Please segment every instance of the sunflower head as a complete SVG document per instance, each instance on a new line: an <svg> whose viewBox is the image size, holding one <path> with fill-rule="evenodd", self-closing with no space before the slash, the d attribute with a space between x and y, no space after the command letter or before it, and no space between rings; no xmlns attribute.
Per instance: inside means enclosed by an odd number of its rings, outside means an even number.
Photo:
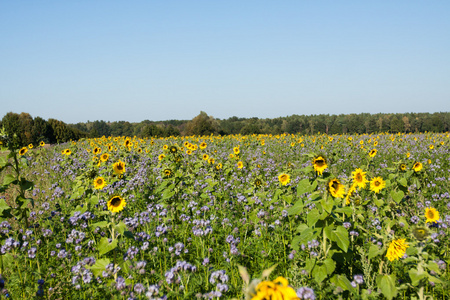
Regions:
<svg viewBox="0 0 450 300"><path fill-rule="evenodd" d="M366 178L366 172L363 172L363 170L358 168L353 172L352 173L353 181L356 186L360 188L365 188L366 184L368 180Z"/></svg>
<svg viewBox="0 0 450 300"><path fill-rule="evenodd" d="M386 256L390 261L393 261L403 257L406 251L406 250L409 246L405 239L392 240L387 251Z"/></svg>
<svg viewBox="0 0 450 300"><path fill-rule="evenodd" d="M71 150L69 149L65 149L64 152L65 155L70 155L71 154Z"/></svg>
<svg viewBox="0 0 450 300"><path fill-rule="evenodd" d="M244 165L242 161L239 161L237 164L238 169L242 169Z"/></svg>
<svg viewBox="0 0 450 300"><path fill-rule="evenodd" d="M287 185L290 181L290 175L285 173L281 173L278 177L279 182L283 185Z"/></svg>
<svg viewBox="0 0 450 300"><path fill-rule="evenodd" d="M43 141L41 141L39 145L42 147L44 147L45 146L45 142Z"/></svg>
<svg viewBox="0 0 450 300"><path fill-rule="evenodd" d="M102 177L97 177L94 181L94 187L95 189L99 189L99 190L103 189L106 185L105 179Z"/></svg>
<svg viewBox="0 0 450 300"><path fill-rule="evenodd" d="M177 147L175 146L171 146L169 149L170 152L174 154L178 151Z"/></svg>
<svg viewBox="0 0 450 300"><path fill-rule="evenodd" d="M331 195L335 198L343 198L345 193L345 188L337 178L333 178L335 179L331 179L328 183L328 190Z"/></svg>
<svg viewBox="0 0 450 300"><path fill-rule="evenodd" d="M375 157L377 153L377 149L373 149L369 152L369 156L372 158Z"/></svg>
<svg viewBox="0 0 450 300"><path fill-rule="evenodd" d="M101 155L100 158L101 161L106 162L108 160L109 156L109 154L107 153L105 153Z"/></svg>
<svg viewBox="0 0 450 300"><path fill-rule="evenodd" d="M206 148L207 146L206 142L202 142L200 145L200 149L202 149L202 150Z"/></svg>
<svg viewBox="0 0 450 300"><path fill-rule="evenodd" d="M110 198L107 203L108 210L109 210L114 213L122 211L126 205L126 201L121 197L116 195Z"/></svg>
<svg viewBox="0 0 450 300"><path fill-rule="evenodd" d="M425 227L415 227L412 232L415 238L420 241L425 240L429 234L429 232L427 228Z"/></svg>
<svg viewBox="0 0 450 300"><path fill-rule="evenodd" d="M124 173L125 173L126 169L125 168L125 163L119 160L119 161L113 164L113 170L115 174L120 175Z"/></svg>
<svg viewBox="0 0 450 300"><path fill-rule="evenodd" d="M258 188L263 185L263 181L259 178L255 179L253 183L256 188Z"/></svg>
<svg viewBox="0 0 450 300"><path fill-rule="evenodd" d="M165 169L163 172L165 177L167 178L172 177L173 173L174 172L170 169Z"/></svg>
<svg viewBox="0 0 450 300"><path fill-rule="evenodd" d="M407 168L407 166L403 163L399 165L399 169L401 172L405 172Z"/></svg>
<svg viewBox="0 0 450 300"><path fill-rule="evenodd" d="M234 154L237 155L240 153L240 149L238 145L237 147L234 147L233 150Z"/></svg>
<svg viewBox="0 0 450 300"><path fill-rule="evenodd" d="M314 169L319 175L322 175L323 172L328 166L326 157L322 155L319 155L315 157L312 162Z"/></svg>
<svg viewBox="0 0 450 300"><path fill-rule="evenodd" d="M158 157L159 162L160 161L165 158L165 155L164 154L160 154Z"/></svg>
<svg viewBox="0 0 450 300"><path fill-rule="evenodd" d="M423 167L422 163L418 162L417 162L413 165L412 170L413 168L414 172L419 172L421 171Z"/></svg>
<svg viewBox="0 0 450 300"><path fill-rule="evenodd" d="M29 149L32 149L33 148L33 144L30 143L28 146Z"/></svg>
<svg viewBox="0 0 450 300"><path fill-rule="evenodd" d="M384 180L380 177L374 177L370 182L370 190L376 193L379 193L384 187L385 189L386 184Z"/></svg>
<svg viewBox="0 0 450 300"><path fill-rule="evenodd" d="M426 223L433 223L437 222L440 218L439 213L435 208L426 208L425 211Z"/></svg>
<svg viewBox="0 0 450 300"><path fill-rule="evenodd" d="M23 155L27 153L28 149L27 147L22 147L19 151L19 155L23 156Z"/></svg>

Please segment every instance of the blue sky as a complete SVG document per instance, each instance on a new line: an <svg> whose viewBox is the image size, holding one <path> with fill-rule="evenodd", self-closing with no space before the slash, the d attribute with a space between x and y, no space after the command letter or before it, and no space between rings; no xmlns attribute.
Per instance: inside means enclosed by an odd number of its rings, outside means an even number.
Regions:
<svg viewBox="0 0 450 300"><path fill-rule="evenodd" d="M98 120L139 122L145 120L191 119L203 111L217 118L244 117L272 118L296 114L389 113L450 111L450 1L236 1L232 0L186 1L5 1L0 1L0 118L9 111L30 113L33 117L54 118L70 123Z"/></svg>

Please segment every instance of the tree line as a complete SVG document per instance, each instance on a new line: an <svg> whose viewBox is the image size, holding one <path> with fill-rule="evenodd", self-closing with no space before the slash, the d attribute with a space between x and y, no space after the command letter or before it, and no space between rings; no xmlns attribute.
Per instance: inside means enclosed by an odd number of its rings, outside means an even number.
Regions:
<svg viewBox="0 0 450 300"><path fill-rule="evenodd" d="M279 134L283 133L308 135L320 133L333 134L357 134L384 132L396 133L401 132L445 132L450 131L450 112L431 113L373 114L368 113L332 115L327 114L315 115L294 115L269 119L231 117L227 119L217 119L203 111L191 120L144 121L137 123L132 123L125 121L108 122L103 120L89 121L83 123L69 124L53 119L45 120L39 117L33 118L27 113L20 114L9 112L3 118L0 124L9 136L15 136L19 145L37 144L41 141L48 143L60 143L87 137L116 136L160 137L192 135L265 134Z"/></svg>

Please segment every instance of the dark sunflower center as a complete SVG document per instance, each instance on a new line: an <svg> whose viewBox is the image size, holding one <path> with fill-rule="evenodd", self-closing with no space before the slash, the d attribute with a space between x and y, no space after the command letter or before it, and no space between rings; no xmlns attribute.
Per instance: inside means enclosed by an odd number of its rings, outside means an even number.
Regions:
<svg viewBox="0 0 450 300"><path fill-rule="evenodd" d="M333 181L332 185L332 189L333 187L335 191L336 190L339 188L339 183L337 181Z"/></svg>
<svg viewBox="0 0 450 300"><path fill-rule="evenodd" d="M282 175L281 177L281 181L286 181L287 180L287 176L286 175Z"/></svg>
<svg viewBox="0 0 450 300"><path fill-rule="evenodd" d="M100 185L104 182L103 181L102 179L98 179L97 182L98 185Z"/></svg>
<svg viewBox="0 0 450 300"><path fill-rule="evenodd" d="M362 176L359 172L356 176L356 180L358 181L362 181Z"/></svg>
<svg viewBox="0 0 450 300"><path fill-rule="evenodd" d="M119 165L118 163L117 168L119 171L123 170L123 167L120 163Z"/></svg>
<svg viewBox="0 0 450 300"><path fill-rule="evenodd" d="M427 216L429 219L433 219L434 217L434 213L431 211L430 210L427 214Z"/></svg>
<svg viewBox="0 0 450 300"><path fill-rule="evenodd" d="M380 186L381 182L380 184L380 181L375 181L374 184L376 187Z"/></svg>
<svg viewBox="0 0 450 300"><path fill-rule="evenodd" d="M111 199L111 205L115 207L120 206L121 202L121 201L120 197L115 197Z"/></svg>
<svg viewBox="0 0 450 300"><path fill-rule="evenodd" d="M325 163L323 159L317 159L316 161L316 165L320 167L322 167Z"/></svg>

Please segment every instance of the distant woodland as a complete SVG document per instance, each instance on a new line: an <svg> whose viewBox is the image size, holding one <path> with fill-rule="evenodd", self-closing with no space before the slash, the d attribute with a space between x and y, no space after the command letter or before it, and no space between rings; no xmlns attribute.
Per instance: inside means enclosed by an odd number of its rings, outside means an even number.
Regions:
<svg viewBox="0 0 450 300"><path fill-rule="evenodd" d="M445 132L450 131L450 112L429 113L375 114L364 113L360 114L323 115L295 115L271 119L245 118L231 117L227 119L217 119L202 112L191 120L144 121L137 123L132 123L125 121L116 121L112 122L100 120L74 124L67 124L59 120L53 119L46 120L40 117L33 118L29 113L18 113L9 112L1 119L0 126L7 135L14 138L16 143L21 146L31 144L37 145L41 141L52 144L59 143L91 137L112 136L160 137L193 135L264 134L279 134L284 133L309 135L318 133L335 134L357 134L385 132L393 133L404 132Z"/></svg>

